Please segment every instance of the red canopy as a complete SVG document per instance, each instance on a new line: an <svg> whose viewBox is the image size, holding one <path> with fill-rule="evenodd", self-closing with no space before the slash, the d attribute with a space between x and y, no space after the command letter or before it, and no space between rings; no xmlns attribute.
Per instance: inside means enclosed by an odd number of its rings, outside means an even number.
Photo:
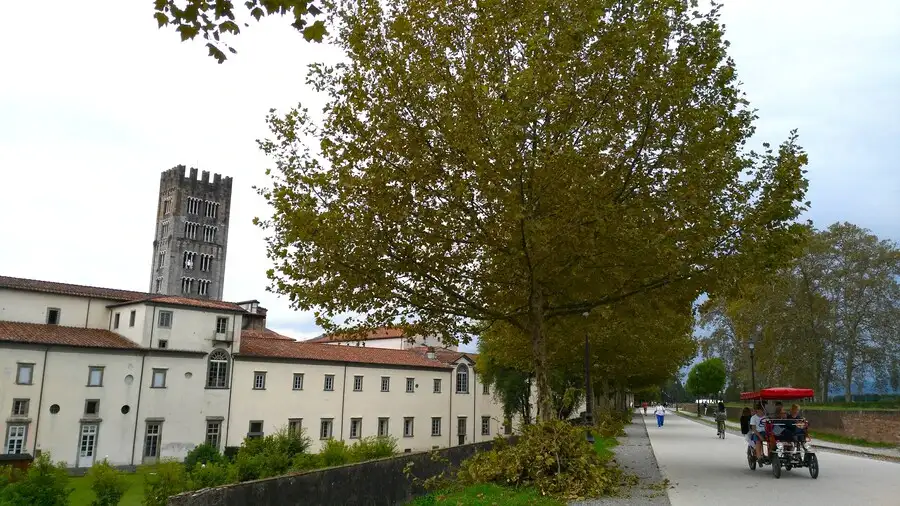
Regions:
<svg viewBox="0 0 900 506"><path fill-rule="evenodd" d="M741 400L793 400L797 399L810 398L814 397L814 393L813 389L803 388L775 387L777 388L771 388L763 389L757 392L744 392L740 395Z"/></svg>

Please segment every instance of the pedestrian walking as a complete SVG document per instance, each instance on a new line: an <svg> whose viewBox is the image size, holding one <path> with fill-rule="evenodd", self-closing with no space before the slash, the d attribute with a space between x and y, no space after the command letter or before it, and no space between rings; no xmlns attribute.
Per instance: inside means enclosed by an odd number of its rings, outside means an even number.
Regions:
<svg viewBox="0 0 900 506"><path fill-rule="evenodd" d="M665 408L660 404L658 404L655 411L656 416L658 425L658 427L662 427L664 423L664 419L666 412Z"/></svg>

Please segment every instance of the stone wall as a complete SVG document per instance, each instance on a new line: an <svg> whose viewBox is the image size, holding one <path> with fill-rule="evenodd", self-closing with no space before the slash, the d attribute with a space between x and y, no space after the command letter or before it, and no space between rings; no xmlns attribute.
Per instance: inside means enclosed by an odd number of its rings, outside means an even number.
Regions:
<svg viewBox="0 0 900 506"><path fill-rule="evenodd" d="M168 506L276 506L302 505L307 506L391 506L404 504L425 493L420 481L455 467L478 451L488 450L494 445L491 441L426 452L412 453L374 461L320 470L299 474L242 483L190 492L171 497L168 502ZM404 471L411 464L410 472L419 480L410 480Z"/></svg>

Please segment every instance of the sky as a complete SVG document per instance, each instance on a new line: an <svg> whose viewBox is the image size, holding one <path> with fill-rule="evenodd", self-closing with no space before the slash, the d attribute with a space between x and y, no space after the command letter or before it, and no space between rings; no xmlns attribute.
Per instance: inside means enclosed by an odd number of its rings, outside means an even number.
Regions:
<svg viewBox="0 0 900 506"><path fill-rule="evenodd" d="M19 14L0 17L0 269L2 275L135 290L149 290L159 173L180 163L234 178L224 299L233 300L258 299L268 310L268 327L301 340L321 334L311 314L291 310L286 300L267 291L264 233L251 223L252 218L268 216L268 207L252 186L265 186L267 161L254 141L267 136L265 117L270 108L285 110L299 103L318 111L325 102L304 84L307 63L340 58L335 48L304 42L284 18L254 23L233 41L239 52L223 65L216 64L200 43L181 43L175 31L157 28L150 1L97 0L88 3L56 0L41 2L41 9L23 9L11 0L0 0L0 12ZM811 218L820 228L836 221L849 221L870 229L880 237L900 241L900 171L897 166L900 124L900 1L869 0L864 8L833 0L725 0L723 19L743 88L759 115L756 141L782 142L793 127L799 129L801 143L809 153Z"/></svg>

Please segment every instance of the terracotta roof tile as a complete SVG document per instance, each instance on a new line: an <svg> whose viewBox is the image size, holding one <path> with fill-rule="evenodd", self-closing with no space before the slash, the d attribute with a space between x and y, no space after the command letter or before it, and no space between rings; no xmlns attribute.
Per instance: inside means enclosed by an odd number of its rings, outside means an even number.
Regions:
<svg viewBox="0 0 900 506"><path fill-rule="evenodd" d="M141 292L71 284L36 280L4 276L0 276L0 288L6 288L77 296L102 298L121 301L141 299L153 295L145 292Z"/></svg>
<svg viewBox="0 0 900 506"><path fill-rule="evenodd" d="M242 334L239 356L281 358L317 361L342 362L381 365L391 365L435 369L447 369L447 366L439 361L428 359L423 355L404 350L394 350L370 347L340 346L310 343L306 341L294 341L260 338L244 338Z"/></svg>
<svg viewBox="0 0 900 506"><path fill-rule="evenodd" d="M139 348L137 344L108 330L102 329L68 327L55 325L0 321L0 342L10 342L64 345L69 346L124 349Z"/></svg>
<svg viewBox="0 0 900 506"><path fill-rule="evenodd" d="M237 304L222 301L202 299L196 299L184 297L167 295L154 295L156 296L145 297L141 299L128 301L111 305L108 307L115 307L128 305L138 303L154 303L213 309L229 311L246 312L246 310Z"/></svg>
<svg viewBox="0 0 900 506"><path fill-rule="evenodd" d="M243 339L247 338L260 339L269 339L282 340L295 341L295 340L287 336L282 335L270 329L267 328L263 330L247 329L241 331L241 338Z"/></svg>
<svg viewBox="0 0 900 506"><path fill-rule="evenodd" d="M318 343L337 342L352 341L373 340L392 339L404 337L405 334L403 329L395 328L384 327L361 333L352 333L328 334L303 341L309 343Z"/></svg>

